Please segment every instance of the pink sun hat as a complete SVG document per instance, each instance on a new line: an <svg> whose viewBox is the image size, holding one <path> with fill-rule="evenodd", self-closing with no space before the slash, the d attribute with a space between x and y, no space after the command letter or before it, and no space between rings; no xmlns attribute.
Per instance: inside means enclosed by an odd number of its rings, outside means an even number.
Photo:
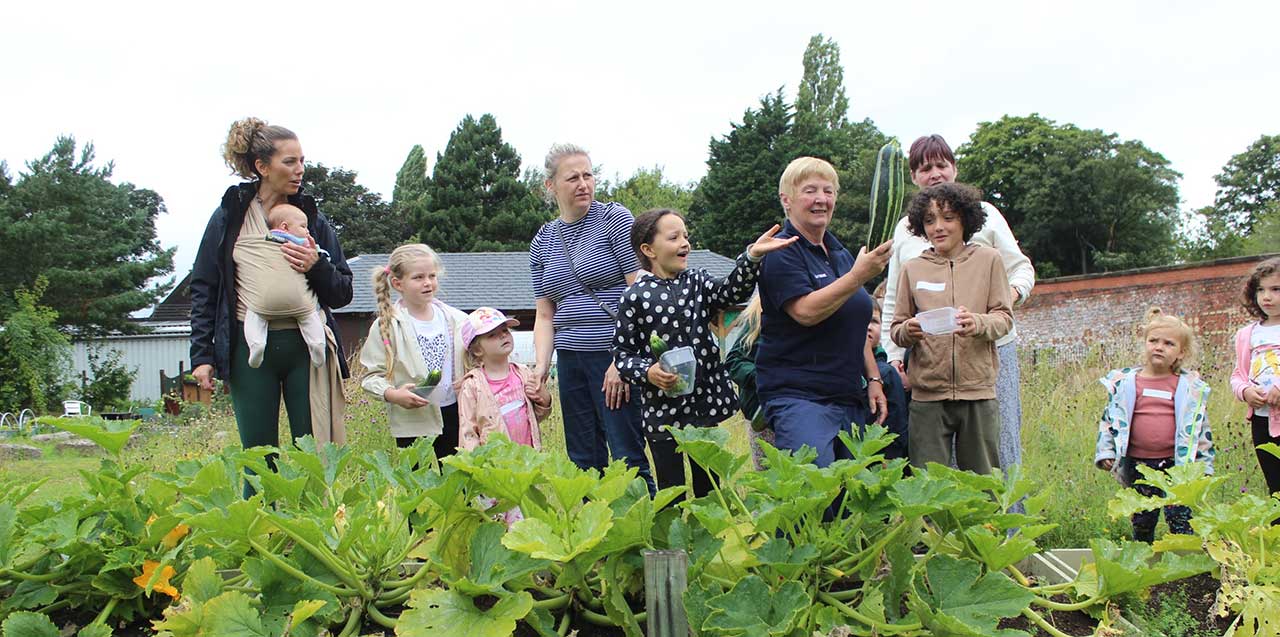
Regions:
<svg viewBox="0 0 1280 637"><path fill-rule="evenodd" d="M476 337L486 334L505 324L509 327L515 327L521 324L517 319L507 317L499 310L489 307L480 307L469 314L462 327L462 337L464 348L468 349Z"/></svg>

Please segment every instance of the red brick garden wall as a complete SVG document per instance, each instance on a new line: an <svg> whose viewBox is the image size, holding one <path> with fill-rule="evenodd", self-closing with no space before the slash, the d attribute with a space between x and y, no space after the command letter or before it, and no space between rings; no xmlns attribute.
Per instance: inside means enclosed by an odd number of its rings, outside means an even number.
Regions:
<svg viewBox="0 0 1280 637"><path fill-rule="evenodd" d="M1158 306L1165 312L1180 315L1195 328L1205 350L1214 350L1226 345L1236 330L1250 319L1239 302L1244 281L1258 262L1275 255L1244 257L1193 264L1052 279L1039 282L1025 305L1014 311L1022 349L1032 351L1051 349L1058 354L1071 358L1087 352L1096 345L1128 347L1136 344L1135 331L1149 307Z"/></svg>

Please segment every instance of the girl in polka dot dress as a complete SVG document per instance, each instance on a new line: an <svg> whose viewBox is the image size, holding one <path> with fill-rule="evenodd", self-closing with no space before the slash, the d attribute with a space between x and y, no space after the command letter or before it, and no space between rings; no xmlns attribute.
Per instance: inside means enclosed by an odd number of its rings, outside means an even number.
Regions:
<svg viewBox="0 0 1280 637"><path fill-rule="evenodd" d="M653 274L640 279L624 292L619 304L613 352L617 370L627 382L641 389L642 421L659 489L684 483L683 459L666 427L713 426L733 415L738 401L721 360L719 348L709 326L714 314L747 300L755 287L762 257L795 241L795 237L780 240L773 236L781 229L776 224L738 257L734 270L723 279L714 279L704 270L690 270L687 263L690 245L683 217L671 208L647 211L635 219L630 239L642 267ZM691 347L697 363L693 391L680 397L666 394L682 379L662 369L651 344L655 335L670 348ZM703 496L712 489L707 471L695 466L693 473L694 495Z"/></svg>

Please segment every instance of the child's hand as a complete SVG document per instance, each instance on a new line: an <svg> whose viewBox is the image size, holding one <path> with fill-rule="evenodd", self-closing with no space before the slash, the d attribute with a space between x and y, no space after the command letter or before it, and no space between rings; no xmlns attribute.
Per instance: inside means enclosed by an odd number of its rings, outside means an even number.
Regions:
<svg viewBox="0 0 1280 637"><path fill-rule="evenodd" d="M542 386L537 376L533 374L528 375L523 382L523 387L526 397L536 402L540 397Z"/></svg>
<svg viewBox="0 0 1280 637"><path fill-rule="evenodd" d="M1244 389L1242 395L1243 400L1253 409L1258 409L1267 405L1267 400L1259 389L1254 386L1249 386Z"/></svg>
<svg viewBox="0 0 1280 637"><path fill-rule="evenodd" d="M651 384L664 391L670 391L675 385L679 379L679 375L663 370L659 363L655 362L647 371L647 378Z"/></svg>
<svg viewBox="0 0 1280 637"><path fill-rule="evenodd" d="M1280 386L1274 386L1274 384L1266 394L1265 399L1266 403L1272 408L1280 408Z"/></svg>
<svg viewBox="0 0 1280 637"><path fill-rule="evenodd" d="M392 403L407 409L413 409L426 406L431 403L426 399L410 391L417 386L413 383L405 383L399 387L389 389L384 392L384 399L388 402Z"/></svg>
<svg viewBox="0 0 1280 637"><path fill-rule="evenodd" d="M913 317L907 320L904 324L907 334L912 340L922 340L926 335L920 323L919 319Z"/></svg>
<svg viewBox="0 0 1280 637"><path fill-rule="evenodd" d="M958 306L956 316L956 322L958 326L957 334L964 336L975 336L978 332L978 327L976 317L963 306Z"/></svg>
<svg viewBox="0 0 1280 637"><path fill-rule="evenodd" d="M798 235L785 239L778 239L774 237L781 229L781 225L775 224L772 228L760 236L752 245L747 247L747 252L750 257L754 259L759 259L768 253L782 248L795 242L799 237Z"/></svg>
<svg viewBox="0 0 1280 637"><path fill-rule="evenodd" d="M1114 459L1107 458L1102 460L1098 463L1101 468L1108 471L1112 470L1114 466Z"/></svg>

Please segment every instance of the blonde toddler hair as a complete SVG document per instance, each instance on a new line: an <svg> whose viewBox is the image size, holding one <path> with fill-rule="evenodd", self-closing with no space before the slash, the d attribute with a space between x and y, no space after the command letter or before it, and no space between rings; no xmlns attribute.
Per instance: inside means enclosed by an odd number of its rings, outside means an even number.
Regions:
<svg viewBox="0 0 1280 637"><path fill-rule="evenodd" d="M394 367L392 363L396 356L396 346L391 333L391 323L395 318L396 311L392 299L391 277L402 279L408 274L407 269L410 263L422 258L428 258L434 263L438 276L443 276L444 270L438 254L426 244L406 244L398 247L390 254L387 265L383 268L374 270L372 279L378 310L380 336L386 349L388 362L386 376L388 380L392 380Z"/></svg>
<svg viewBox="0 0 1280 637"><path fill-rule="evenodd" d="M1187 323L1177 316L1163 313L1159 307L1151 307L1147 312L1140 330L1144 344L1151 331L1158 329L1169 329L1174 331L1182 349L1182 356L1170 366L1174 374L1181 374L1183 370L1188 367L1196 352L1196 340L1194 331Z"/></svg>

